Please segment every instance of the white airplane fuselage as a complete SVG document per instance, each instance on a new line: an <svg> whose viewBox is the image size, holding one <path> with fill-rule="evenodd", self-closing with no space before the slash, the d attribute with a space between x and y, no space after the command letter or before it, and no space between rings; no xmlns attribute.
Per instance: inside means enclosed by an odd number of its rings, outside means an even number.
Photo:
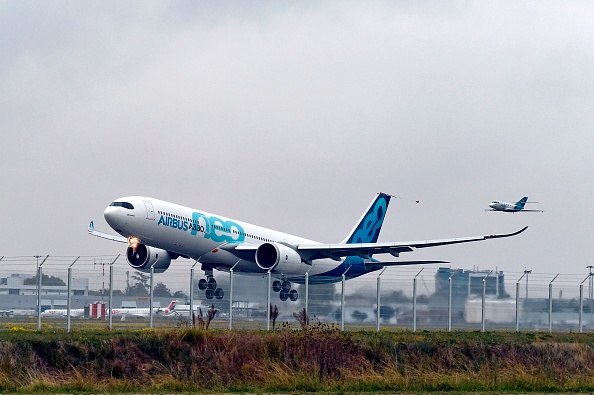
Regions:
<svg viewBox="0 0 594 395"><path fill-rule="evenodd" d="M59 318L66 317L67 315L67 309L47 309L47 310L42 311L41 316L47 318ZM84 309L71 309L70 312L70 316L73 317L82 317L84 314Z"/></svg>
<svg viewBox="0 0 594 395"><path fill-rule="evenodd" d="M115 308L111 310L111 315L115 317L124 316L131 316L147 318L150 314L150 308ZM159 313L161 309L159 308L153 308L153 314Z"/></svg>
<svg viewBox="0 0 594 395"><path fill-rule="evenodd" d="M494 201L489 204L489 207L496 211L500 211L515 212L522 210L521 208L517 208L516 205L511 203L499 201Z"/></svg>

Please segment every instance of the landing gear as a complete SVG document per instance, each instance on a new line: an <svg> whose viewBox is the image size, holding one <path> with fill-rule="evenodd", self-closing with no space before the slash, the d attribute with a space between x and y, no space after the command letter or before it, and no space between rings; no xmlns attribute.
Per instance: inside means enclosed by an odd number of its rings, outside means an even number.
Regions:
<svg viewBox="0 0 594 395"><path fill-rule="evenodd" d="M275 280L272 285L273 292L279 292L279 296L281 301L286 301L288 298L292 301L297 301L298 297L298 293L296 290L292 290L290 281L286 280L278 281L280 280Z"/></svg>
<svg viewBox="0 0 594 395"><path fill-rule="evenodd" d="M216 280L213 275L213 270L211 269L209 270L205 270L206 279L200 279L198 282L198 286L200 290L205 290L205 294L206 298L210 300L214 298L221 300L224 296L224 292L222 288L217 288L217 284Z"/></svg>

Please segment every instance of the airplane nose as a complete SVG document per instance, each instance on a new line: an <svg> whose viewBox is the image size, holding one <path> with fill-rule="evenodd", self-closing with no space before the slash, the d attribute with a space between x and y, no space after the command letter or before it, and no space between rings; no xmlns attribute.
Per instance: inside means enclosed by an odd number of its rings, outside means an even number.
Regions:
<svg viewBox="0 0 594 395"><path fill-rule="evenodd" d="M104 211L104 217L106 221L114 230L119 228L118 227L118 214L117 216L118 207L110 206L108 206Z"/></svg>

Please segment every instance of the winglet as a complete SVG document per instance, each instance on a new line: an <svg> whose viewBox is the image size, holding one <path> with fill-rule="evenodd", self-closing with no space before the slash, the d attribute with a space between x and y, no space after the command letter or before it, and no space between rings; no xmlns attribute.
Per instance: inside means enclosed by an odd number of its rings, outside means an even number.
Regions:
<svg viewBox="0 0 594 395"><path fill-rule="evenodd" d="M89 231L93 231L94 229L94 223L91 219L88 229Z"/></svg>
<svg viewBox="0 0 594 395"><path fill-rule="evenodd" d="M528 227L529 226L525 226L525 227L515 232L507 234L501 234L489 235L483 237L486 239L491 239L498 238L509 237L517 235L525 231Z"/></svg>

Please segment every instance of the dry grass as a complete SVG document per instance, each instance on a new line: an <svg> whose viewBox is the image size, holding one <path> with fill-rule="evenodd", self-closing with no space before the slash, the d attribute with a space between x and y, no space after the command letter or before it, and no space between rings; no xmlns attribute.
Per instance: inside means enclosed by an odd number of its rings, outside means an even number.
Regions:
<svg viewBox="0 0 594 395"><path fill-rule="evenodd" d="M285 323L280 330L271 332L180 329L176 330L145 330L116 333L97 332L41 333L32 331L0 332L0 367L0 392L126 393L135 392L165 393L207 391L238 392L336 391L340 392L383 391L409 392L478 391L509 392L592 392L594 388L594 335L489 332L446 332L340 332L336 327L316 324L306 326L305 330L295 330Z"/></svg>

